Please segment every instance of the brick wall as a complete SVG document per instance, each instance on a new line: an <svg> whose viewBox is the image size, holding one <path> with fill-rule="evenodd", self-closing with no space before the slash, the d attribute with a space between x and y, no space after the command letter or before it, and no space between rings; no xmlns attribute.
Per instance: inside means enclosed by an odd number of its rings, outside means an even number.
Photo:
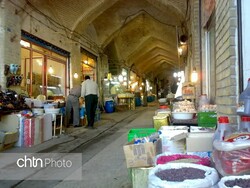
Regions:
<svg viewBox="0 0 250 188"><path fill-rule="evenodd" d="M0 85L6 85L4 84L6 83L1 81L5 79L4 72L4 46L5 30L5 11L4 11L2 6L4 6L3 1L1 4L0 10L1 8L0 13L0 45L1 43L0 48Z"/></svg>
<svg viewBox="0 0 250 188"><path fill-rule="evenodd" d="M0 8L1 9L0 14L0 33L1 31L0 40L1 43L0 48L0 84L4 89L6 85L6 77L4 74L4 65L13 63L14 64L19 64L20 60L20 48L17 47L20 46L20 22L19 18L15 13L15 9L8 3L7 2L9 1L3 1Z"/></svg>
<svg viewBox="0 0 250 188"><path fill-rule="evenodd" d="M215 9L216 25L215 23L216 41L215 43L216 49L216 102L219 115L225 115L229 116L232 123L237 122L236 109L238 93L237 66L238 62L237 57L237 12L236 5L234 0L217 0Z"/></svg>
<svg viewBox="0 0 250 188"><path fill-rule="evenodd" d="M191 27L192 35L192 56L191 68L195 67L198 73L199 73L199 77L198 81L195 86L196 86L196 96L200 96L201 94L201 81L200 62L200 44L199 37L200 39L199 21L199 0L193 0L192 21L192 29ZM190 73L189 76L191 75L192 69L190 69Z"/></svg>

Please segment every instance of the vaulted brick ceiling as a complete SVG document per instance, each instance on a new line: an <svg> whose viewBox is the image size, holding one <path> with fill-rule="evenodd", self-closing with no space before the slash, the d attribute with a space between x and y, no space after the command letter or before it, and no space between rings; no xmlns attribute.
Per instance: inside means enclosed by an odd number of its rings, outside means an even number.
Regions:
<svg viewBox="0 0 250 188"><path fill-rule="evenodd" d="M108 57L115 60L121 65L127 66L141 74L159 76L163 77L168 75L178 68L179 64L177 50L177 35L181 33L184 21L187 14L187 3L190 0L29 0L29 3L36 7L47 15L51 15L65 27L88 38L106 52L112 50L113 57Z"/></svg>

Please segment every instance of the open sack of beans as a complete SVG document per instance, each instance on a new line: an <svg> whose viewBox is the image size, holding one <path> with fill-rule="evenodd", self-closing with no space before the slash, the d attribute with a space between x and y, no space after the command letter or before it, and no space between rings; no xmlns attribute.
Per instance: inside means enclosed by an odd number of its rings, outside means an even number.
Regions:
<svg viewBox="0 0 250 188"><path fill-rule="evenodd" d="M149 171L148 182L148 188L165 188L169 187L174 188L211 188L215 187L219 180L219 176L216 170L213 168L201 165L189 163L166 163L168 164L158 165Z"/></svg>
<svg viewBox="0 0 250 188"><path fill-rule="evenodd" d="M244 175L242 176L226 176L222 178L221 179L218 184L218 187L221 188L230 188L234 187L245 188L249 188L250 186L250 175Z"/></svg>
<svg viewBox="0 0 250 188"><path fill-rule="evenodd" d="M199 164L207 166L210 166L210 158L206 157L201 157L196 155L180 154L172 154L164 153L156 156L156 162L155 160L156 165L160 164L173 163L188 163Z"/></svg>

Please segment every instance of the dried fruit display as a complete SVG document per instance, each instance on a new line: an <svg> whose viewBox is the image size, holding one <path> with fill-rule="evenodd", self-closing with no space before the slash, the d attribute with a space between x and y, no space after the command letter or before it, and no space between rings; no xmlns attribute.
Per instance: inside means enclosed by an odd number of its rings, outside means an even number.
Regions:
<svg viewBox="0 0 250 188"><path fill-rule="evenodd" d="M157 165L149 171L148 180L148 188L164 187L187 188L202 187L206 188L210 188L215 186L219 180L219 175L216 169L206 166L197 164L187 163L168 163L164 164L161 164Z"/></svg>
<svg viewBox="0 0 250 188"><path fill-rule="evenodd" d="M246 179L238 178L234 180L229 180L225 182L225 184L227 187L231 187L238 186L242 188L249 188L250 186L250 179Z"/></svg>
<svg viewBox="0 0 250 188"><path fill-rule="evenodd" d="M235 187L240 188L249 188L250 186L250 175L243 175L241 176L226 176L222 177L218 184L218 187L233 188Z"/></svg>
<svg viewBox="0 0 250 188"><path fill-rule="evenodd" d="M21 95L19 95L14 91L9 89L4 92L0 90L0 112L5 112L17 110L29 109L29 108L25 103L25 96Z"/></svg>
<svg viewBox="0 0 250 188"><path fill-rule="evenodd" d="M189 179L201 179L205 178L205 171L200 169L188 167L183 167L185 168L173 169L168 169L157 172L156 173L155 175L161 179L161 180L174 181L180 182Z"/></svg>

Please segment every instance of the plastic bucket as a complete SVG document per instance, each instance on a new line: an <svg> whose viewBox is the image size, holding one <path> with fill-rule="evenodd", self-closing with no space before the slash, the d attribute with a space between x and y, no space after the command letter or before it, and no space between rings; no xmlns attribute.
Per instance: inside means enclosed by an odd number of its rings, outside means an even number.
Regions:
<svg viewBox="0 0 250 188"><path fill-rule="evenodd" d="M105 109L106 113L110 113L114 112L114 102L112 101L106 101L105 104Z"/></svg>

